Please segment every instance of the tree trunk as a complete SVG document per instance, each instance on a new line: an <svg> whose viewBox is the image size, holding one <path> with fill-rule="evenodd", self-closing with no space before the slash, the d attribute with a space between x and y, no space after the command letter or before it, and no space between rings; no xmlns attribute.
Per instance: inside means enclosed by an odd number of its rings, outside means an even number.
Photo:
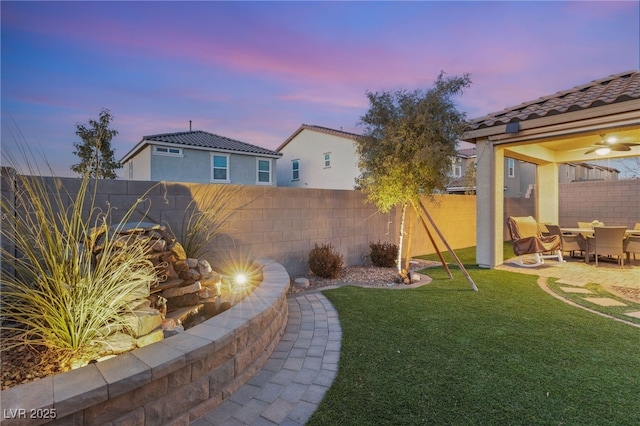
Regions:
<svg viewBox="0 0 640 426"><path fill-rule="evenodd" d="M407 237L407 242L406 246L407 246L405 257L405 266L404 268L408 275L410 280L410 275L409 270L410 266L411 250L412 241L413 227L412 213L412 209L409 209L408 214L408 219L409 227Z"/></svg>
<svg viewBox="0 0 640 426"><path fill-rule="evenodd" d="M407 203L404 203L402 207L401 220L400 225L399 240L398 249L397 266L398 274L402 277L402 250L403 246L404 228L405 219Z"/></svg>

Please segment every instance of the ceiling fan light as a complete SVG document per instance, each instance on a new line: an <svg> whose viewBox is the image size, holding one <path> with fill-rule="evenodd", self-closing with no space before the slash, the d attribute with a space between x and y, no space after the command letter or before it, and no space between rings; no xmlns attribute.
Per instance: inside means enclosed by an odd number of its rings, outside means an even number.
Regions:
<svg viewBox="0 0 640 426"><path fill-rule="evenodd" d="M595 150L596 154L601 155L606 155L610 153L611 152L611 148L607 147L602 147Z"/></svg>

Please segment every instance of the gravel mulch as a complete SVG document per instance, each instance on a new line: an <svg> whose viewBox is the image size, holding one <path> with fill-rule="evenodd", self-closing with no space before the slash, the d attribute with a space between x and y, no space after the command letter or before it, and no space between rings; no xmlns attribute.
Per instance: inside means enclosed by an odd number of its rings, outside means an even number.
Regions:
<svg viewBox="0 0 640 426"><path fill-rule="evenodd" d="M331 279L318 277L310 273L306 275L295 276L291 277L291 284L288 294L294 294L306 291L310 291L333 286L354 285L372 287L399 288L408 288L409 286L400 282L398 273L395 267L388 268L372 266L350 266L344 268L342 273L339 277ZM410 268L410 272L414 272L429 267L441 264L438 262L434 262L416 259L411 261ZM301 277L307 278L310 284L308 288L303 288L296 286L294 280Z"/></svg>

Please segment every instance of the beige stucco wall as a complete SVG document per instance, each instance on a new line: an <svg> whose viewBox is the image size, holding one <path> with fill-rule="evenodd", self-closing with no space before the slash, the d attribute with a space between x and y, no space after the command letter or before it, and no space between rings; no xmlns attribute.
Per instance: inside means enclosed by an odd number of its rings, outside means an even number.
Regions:
<svg viewBox="0 0 640 426"><path fill-rule="evenodd" d="M281 149L282 158L278 160L278 186L309 188L340 189L354 189L355 179L360 174L357 164L357 154L355 148L355 142L351 139L306 129L303 130ZM292 164L293 159L298 159L300 166L300 178L296 181L292 180ZM331 168L324 167L324 153L331 153Z"/></svg>

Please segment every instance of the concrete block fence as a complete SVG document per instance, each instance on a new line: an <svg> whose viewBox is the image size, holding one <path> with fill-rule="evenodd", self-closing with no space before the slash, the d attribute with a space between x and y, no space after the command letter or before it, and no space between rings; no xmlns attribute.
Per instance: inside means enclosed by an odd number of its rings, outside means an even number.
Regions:
<svg viewBox="0 0 640 426"><path fill-rule="evenodd" d="M289 284L289 276L281 265L269 260L258 260L263 266L263 281L252 294L230 309L178 335L102 362L4 390L0 394L1 412L0 425L157 425L162 424L187 425L218 405L254 375L265 363L279 342L287 324L288 310L286 294Z"/></svg>
<svg viewBox="0 0 640 426"><path fill-rule="evenodd" d="M576 227L578 222L590 222L597 219L607 225L619 225L633 228L634 224L640 221L640 178L614 181L592 181L561 184L559 189L560 211L560 226L567 227Z"/></svg>
<svg viewBox="0 0 640 426"><path fill-rule="evenodd" d="M332 190L262 186L228 186L237 193L234 204L245 206L234 215L214 244L217 250L237 258L267 257L281 263L291 275L307 274L308 270L308 253L316 244L332 244L336 251L342 254L346 265L360 265L368 261L369 243L379 241L397 244L400 219L399 208L386 213L380 212L373 204L367 203L365 197L359 190ZM95 204L98 209L109 213L114 223L120 220L129 208L141 200L132 219L164 224L175 230L180 229L188 205L204 206L208 189L219 185L183 183L113 180L99 180L95 194ZM425 202L448 241L455 249L475 245L475 196L463 196L443 195L438 197L436 203ZM412 254L424 254L433 252L433 247L414 214L407 219L415 221ZM46 177L47 185L52 191L61 190L69 193L69 199L73 199L79 188L80 180L76 178L58 178Z"/></svg>
<svg viewBox="0 0 640 426"><path fill-rule="evenodd" d="M268 257L282 264L292 276L308 273L307 256L314 244L330 243L344 257L346 265L359 265L367 262L370 242L382 241L397 244L401 209L393 209L388 213L379 212L359 190L332 190L263 186L230 186L237 194L236 204L245 205L233 218L214 245L222 253L229 253L237 258ZM215 184L206 184L113 180L100 180L97 187L96 206L110 213L114 221L119 220L130 206L143 199L132 220L144 220L168 225L174 230L179 228L189 204L203 205L202 199ZM632 226L639 221L640 203L640 179L630 180L568 183L560 184L560 202L559 221L561 226L573 226L579 221L598 219L605 223ZM450 245L455 249L476 245L476 196L458 195L438 195L433 202L424 199L424 203ZM417 217L412 214L407 217L407 225L413 222L412 255L433 253L435 250ZM505 198L504 216L535 215L535 200L522 198ZM50 188L64 188L72 199L81 182L76 178L48 178ZM12 198L11 169L2 168L2 195L8 199ZM438 249L445 251L444 244L432 230ZM505 227L504 237L508 240L509 234Z"/></svg>

